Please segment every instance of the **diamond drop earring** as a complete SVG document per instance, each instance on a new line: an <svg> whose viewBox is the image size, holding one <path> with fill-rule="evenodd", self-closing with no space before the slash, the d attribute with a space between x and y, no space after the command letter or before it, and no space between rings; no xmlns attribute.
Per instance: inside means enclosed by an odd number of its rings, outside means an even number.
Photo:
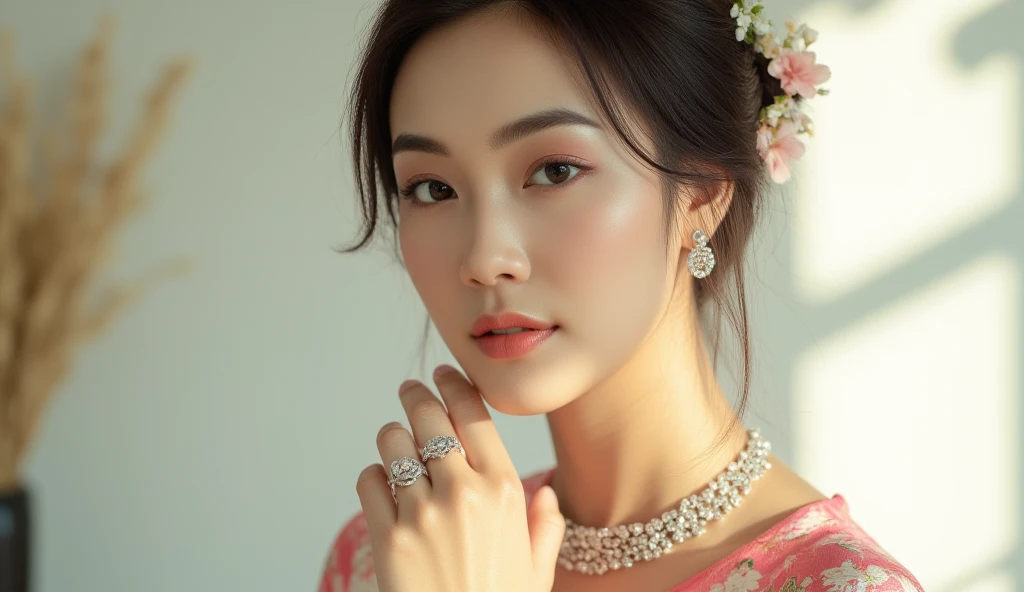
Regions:
<svg viewBox="0 0 1024 592"><path fill-rule="evenodd" d="M708 238L701 229L697 229L693 235L693 239L696 244L695 248L690 253L687 260L687 265L692 275L699 279L703 278L710 274L715 264L715 258L712 250L708 245Z"/></svg>

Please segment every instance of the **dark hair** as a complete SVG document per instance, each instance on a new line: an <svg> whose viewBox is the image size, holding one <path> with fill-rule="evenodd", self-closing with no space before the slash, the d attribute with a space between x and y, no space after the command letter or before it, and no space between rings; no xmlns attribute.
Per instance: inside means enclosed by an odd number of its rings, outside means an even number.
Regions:
<svg viewBox="0 0 1024 592"><path fill-rule="evenodd" d="M735 37L736 22L730 15L732 0L385 0L378 10L361 60L349 103L354 167L362 208L361 234L357 243L341 251L347 253L362 248L373 240L383 209L388 215L393 239L397 223L397 186L392 163L389 109L393 82L404 56L424 33L487 8L506 8L533 17L573 54L606 118L629 148L663 177L667 234L682 205L675 194L682 183L700 200L709 200L728 183L733 185L733 200L710 242L716 256L716 268L710 276L694 283L698 308L703 312L708 301L715 303L712 327L713 357L717 366L722 315L733 325L741 348L743 371L738 413L742 416L748 403L751 361L749 325L741 257L755 227L767 185L765 170L755 142L759 110L782 93L779 81L767 74L767 60ZM627 123L631 112L652 142L653 154L646 153Z"/></svg>

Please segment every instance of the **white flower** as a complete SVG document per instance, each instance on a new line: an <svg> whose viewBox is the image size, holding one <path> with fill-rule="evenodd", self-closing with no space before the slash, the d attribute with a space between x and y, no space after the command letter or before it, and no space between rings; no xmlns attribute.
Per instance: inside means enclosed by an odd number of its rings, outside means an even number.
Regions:
<svg viewBox="0 0 1024 592"><path fill-rule="evenodd" d="M731 5L730 14L737 24L736 37L737 41L745 41L752 30L755 35L752 43L758 51L770 59L778 57L781 49L795 46L798 50L802 50L817 37L817 33L802 25L798 26L790 20L786 21L789 34L783 39L775 38L771 33L773 22L765 16L761 0L738 0ZM766 41L761 40L765 37L772 37Z"/></svg>
<svg viewBox="0 0 1024 592"><path fill-rule="evenodd" d="M813 138L814 134L814 131L811 118L801 111L797 110L792 112L791 113L791 117L798 126L801 132L806 133Z"/></svg>
<svg viewBox="0 0 1024 592"><path fill-rule="evenodd" d="M820 510L815 509L809 512L794 524L788 527L782 534L782 540L792 540L804 536L817 529L831 522L832 518ZM784 106L789 110L791 101L783 101Z"/></svg>
<svg viewBox="0 0 1024 592"><path fill-rule="evenodd" d="M750 592L760 589L759 580L763 575L754 569L752 560L747 559L731 572L725 582L713 585L710 590L712 592Z"/></svg>
<svg viewBox="0 0 1024 592"><path fill-rule="evenodd" d="M876 565L870 565L865 569L866 581L868 585L881 583L887 580L889 576L882 568Z"/></svg>
<svg viewBox="0 0 1024 592"><path fill-rule="evenodd" d="M763 55L769 59L773 59L779 56L781 51L781 46L775 36L771 34L766 34L759 38L755 44L756 49Z"/></svg>
<svg viewBox="0 0 1024 592"><path fill-rule="evenodd" d="M745 41L748 34L751 29L759 33L763 27L760 23L763 19L759 15L752 12L760 4L759 0L741 0L732 5L730 15L736 20L737 28L735 32L737 41Z"/></svg>
<svg viewBox="0 0 1024 592"><path fill-rule="evenodd" d="M861 572L852 561L847 560L839 567L824 570L821 574L822 584L828 587L829 592L844 592L848 590L859 592L864 592L872 585L884 582L889 576L883 569L875 565L871 565Z"/></svg>
<svg viewBox="0 0 1024 592"><path fill-rule="evenodd" d="M810 28L805 24L797 24L791 20L787 20L785 24L787 31L787 36L785 42L786 46L796 51L804 51L808 46L816 41L818 37L818 32Z"/></svg>
<svg viewBox="0 0 1024 592"><path fill-rule="evenodd" d="M763 110L762 118L770 127L775 128L781 119L791 119L799 128L803 122L809 122L809 118L801 112L798 105L791 97L785 96L778 96L772 105L767 106ZM809 518L813 524L817 525L819 521L814 512L802 520L807 521ZM807 533L802 533L796 536L801 536Z"/></svg>
<svg viewBox="0 0 1024 592"><path fill-rule="evenodd" d="M776 127L780 118L785 114L785 110L776 104L766 107L766 120L771 127Z"/></svg>
<svg viewBox="0 0 1024 592"><path fill-rule="evenodd" d="M354 551L351 560L353 568L353 572L350 577L349 585L352 592L378 592L378 583L375 574L372 553L372 549L368 539Z"/></svg>
<svg viewBox="0 0 1024 592"><path fill-rule="evenodd" d="M815 42L818 38L818 32L815 30L810 28L805 25L802 25L803 32L802 36L804 40L806 45L810 45Z"/></svg>
<svg viewBox="0 0 1024 592"><path fill-rule="evenodd" d="M863 551L863 546L861 542L853 538L849 538L847 534L841 533L837 533L824 537L814 544L816 548L831 545L836 545L853 553L861 554ZM805 130L810 127L810 121L808 117L800 112L799 116L803 119L803 122L793 119L799 124L804 123Z"/></svg>

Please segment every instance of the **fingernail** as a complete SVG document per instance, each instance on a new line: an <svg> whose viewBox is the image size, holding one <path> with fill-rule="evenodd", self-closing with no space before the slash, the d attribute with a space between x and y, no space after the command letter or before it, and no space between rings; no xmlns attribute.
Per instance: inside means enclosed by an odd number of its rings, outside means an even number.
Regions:
<svg viewBox="0 0 1024 592"><path fill-rule="evenodd" d="M437 377L446 374L450 372L455 372L456 370L455 368L446 364L444 364L437 367L434 372L434 376Z"/></svg>
<svg viewBox="0 0 1024 592"><path fill-rule="evenodd" d="M399 389L399 393L402 393L420 382L414 379L410 379L405 381L400 385Z"/></svg>

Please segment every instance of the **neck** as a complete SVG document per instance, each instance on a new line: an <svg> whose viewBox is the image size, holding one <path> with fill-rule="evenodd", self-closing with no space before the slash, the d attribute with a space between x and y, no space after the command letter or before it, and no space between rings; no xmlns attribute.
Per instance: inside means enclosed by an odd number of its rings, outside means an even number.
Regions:
<svg viewBox="0 0 1024 592"><path fill-rule="evenodd" d="M667 315L629 362L590 391L548 415L557 464L551 483L558 497L562 514L579 524L598 527L648 521L677 505L681 499L701 490L733 460L746 443L746 433L718 385L695 313L688 315Z"/></svg>

